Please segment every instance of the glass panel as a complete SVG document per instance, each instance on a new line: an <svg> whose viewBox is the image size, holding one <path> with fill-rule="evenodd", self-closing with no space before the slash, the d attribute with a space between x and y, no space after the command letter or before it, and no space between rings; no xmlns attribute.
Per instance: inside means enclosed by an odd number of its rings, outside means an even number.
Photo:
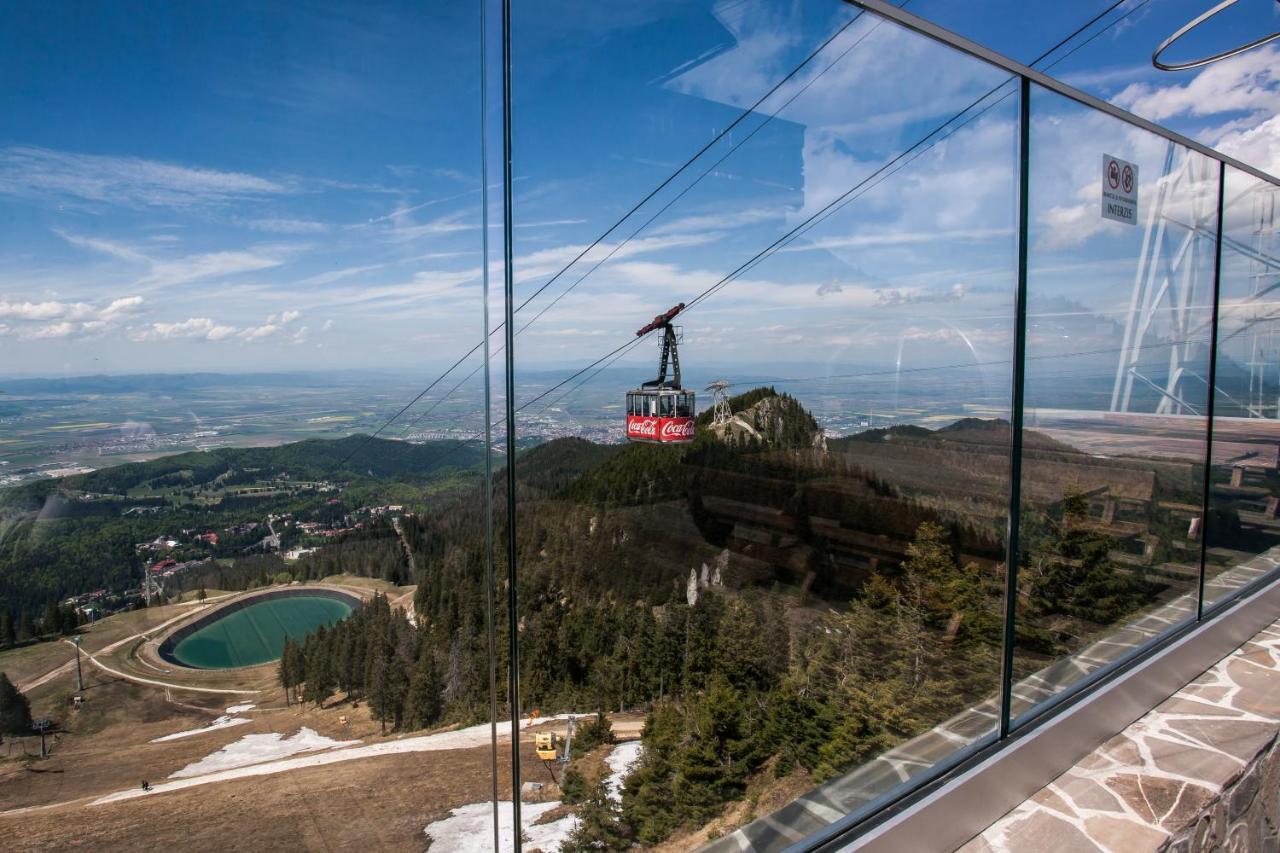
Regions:
<svg viewBox="0 0 1280 853"><path fill-rule="evenodd" d="M544 850L574 831L583 844L688 850L707 843L778 850L996 731L1008 500L1010 372L1015 282L1016 89L991 68L841 4L693 3L567 15L545 2L516 8L516 242L519 627L523 707L541 718L521 750L525 836ZM625 419L625 393L656 376L669 324L682 325L665 378L698 395L693 435L683 432L667 394L652 418ZM675 177L633 215L613 223L675 172ZM549 735L567 736L575 714L570 761Z"/></svg>
<svg viewBox="0 0 1280 853"><path fill-rule="evenodd" d="M1280 499L1280 241L1277 237L1280 188L1228 167L1225 180L1214 430L1212 456L1212 489L1207 536L1205 602L1207 607L1280 565L1280 523L1277 512Z"/></svg>
<svg viewBox="0 0 1280 853"><path fill-rule="evenodd" d="M0 670L27 696L34 719L48 719L50 756L23 769L20 756L40 749L24 718L12 738L9 694L1 688L0 811L33 807L31 820L3 828L5 849L67 849L91 836L100 847L221 850L233 833L250 833L259 849L422 849L427 831L446 850L492 799L485 594L484 389L479 376L427 384L483 337L479 11L475 4L386 5L226 3L178 4L7 5L0 33L0 102L6 104L0 166ZM90 828L66 815L99 798ZM70 639L79 635L83 652L78 677Z"/></svg>
<svg viewBox="0 0 1280 853"><path fill-rule="evenodd" d="M1015 717L1196 614L1217 191L1217 163L1035 86L1032 99L1029 259L1021 533L1013 712Z"/></svg>

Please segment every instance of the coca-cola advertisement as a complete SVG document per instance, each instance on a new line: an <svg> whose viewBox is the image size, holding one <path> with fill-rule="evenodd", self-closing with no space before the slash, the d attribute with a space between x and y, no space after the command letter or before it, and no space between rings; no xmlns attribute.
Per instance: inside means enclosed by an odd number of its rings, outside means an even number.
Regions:
<svg viewBox="0 0 1280 853"><path fill-rule="evenodd" d="M691 442L694 438L695 430L693 417L677 417L627 416L627 431L628 439L661 443Z"/></svg>

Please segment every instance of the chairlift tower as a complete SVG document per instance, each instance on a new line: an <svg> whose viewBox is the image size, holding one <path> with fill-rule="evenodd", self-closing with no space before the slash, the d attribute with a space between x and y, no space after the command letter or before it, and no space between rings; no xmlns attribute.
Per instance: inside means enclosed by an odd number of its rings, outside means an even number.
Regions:
<svg viewBox="0 0 1280 853"><path fill-rule="evenodd" d="M1273 300L1270 296L1280 289L1280 254L1277 250L1276 214L1280 201L1280 191L1270 187L1252 192L1252 243L1253 255L1250 259L1250 295L1245 315L1238 318L1237 325L1250 329L1247 368L1249 377L1247 409L1252 416L1265 418L1268 408L1273 411L1273 417L1280 418L1280 377L1277 373L1277 359L1280 355L1280 332L1277 328L1276 317L1267 307Z"/></svg>
<svg viewBox="0 0 1280 853"><path fill-rule="evenodd" d="M717 426L728 423L732 416L728 391L731 386L728 381L722 379L710 384L705 389L713 394L714 403L713 416L713 424Z"/></svg>
<svg viewBox="0 0 1280 853"><path fill-rule="evenodd" d="M77 687L77 692L82 693L84 689L83 685L80 653L81 649L82 635L77 635L73 637L73 642L75 646L75 656Z"/></svg>
<svg viewBox="0 0 1280 853"><path fill-rule="evenodd" d="M1212 303L1214 238L1217 232L1217 163L1185 152L1179 161L1177 145L1169 142L1160 178L1153 184L1143 242L1128 309L1110 405L1110 412L1135 412L1133 397L1135 384L1155 391L1160 396L1153 413L1165 415L1204 415L1202 401L1208 379L1200 370L1211 335L1210 321L1202 318L1202 306ZM1223 250L1246 255L1253 267L1251 297L1236 309L1257 313L1233 316L1231 325L1247 334L1250 415L1261 417L1275 404L1276 382L1268 388L1268 371L1275 369L1277 334L1260 311L1267 293L1280 287L1280 258L1275 251L1276 191L1260 189L1253 194L1253 246L1223 236ZM1167 369L1149 376L1151 359L1145 348L1167 356Z"/></svg>

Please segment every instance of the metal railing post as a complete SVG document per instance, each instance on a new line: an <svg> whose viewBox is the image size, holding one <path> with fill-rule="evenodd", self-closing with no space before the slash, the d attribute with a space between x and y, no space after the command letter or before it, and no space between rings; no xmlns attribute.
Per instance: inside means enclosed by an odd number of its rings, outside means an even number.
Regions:
<svg viewBox="0 0 1280 853"><path fill-rule="evenodd" d="M1028 265L1030 125L1030 80L1023 75L1020 79L1019 133L1018 230L1017 234L1018 250L1017 288L1015 299L1015 333L1012 378L1009 509L1006 542L1006 570L1004 636L1002 654L1000 720L999 737L1007 737L1010 728L1016 628L1015 623L1018 594L1018 573L1020 542L1022 435L1023 428Z"/></svg>
<svg viewBox="0 0 1280 853"><path fill-rule="evenodd" d="M1215 239L1214 267L1208 374L1208 392L1205 447L1200 535L1200 558L1197 603L1197 622L1203 618L1207 568L1207 543L1209 532L1209 514L1211 506L1213 433L1215 416L1216 380L1222 252L1222 241L1225 183L1225 164L1219 161L1217 207L1217 223Z"/></svg>

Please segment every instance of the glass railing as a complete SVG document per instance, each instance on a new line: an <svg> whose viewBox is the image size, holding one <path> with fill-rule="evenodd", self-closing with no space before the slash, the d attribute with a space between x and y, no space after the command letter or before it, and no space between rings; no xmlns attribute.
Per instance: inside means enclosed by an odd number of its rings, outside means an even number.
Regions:
<svg viewBox="0 0 1280 853"><path fill-rule="evenodd" d="M1280 561L1277 180L876 2L643 4L625 9L484 3L451 10L173 11L145 20L102 13L71 22L77 72L39 48L56 15L27 8L5 36L3 91L18 105L0 160L0 673L0 819L17 846L217 844L231 831L258 832L263 846L553 850L802 848L839 833L1014 734L1274 576Z"/></svg>

